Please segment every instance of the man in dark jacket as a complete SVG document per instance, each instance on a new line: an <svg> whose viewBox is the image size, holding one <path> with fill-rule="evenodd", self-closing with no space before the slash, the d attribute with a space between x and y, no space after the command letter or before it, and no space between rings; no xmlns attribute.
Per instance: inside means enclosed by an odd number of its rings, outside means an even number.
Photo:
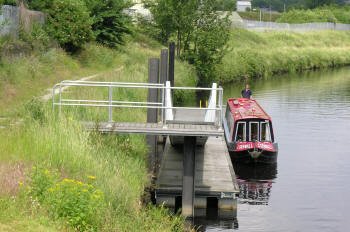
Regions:
<svg viewBox="0 0 350 232"><path fill-rule="evenodd" d="M247 98L250 99L252 95L252 92L249 87L249 84L246 84L245 90L244 88L241 92L241 94L243 98Z"/></svg>

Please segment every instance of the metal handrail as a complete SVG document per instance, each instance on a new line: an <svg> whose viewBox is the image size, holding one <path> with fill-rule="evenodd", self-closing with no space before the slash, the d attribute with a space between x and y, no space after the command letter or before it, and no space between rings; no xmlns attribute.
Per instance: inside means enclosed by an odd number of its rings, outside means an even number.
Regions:
<svg viewBox="0 0 350 232"><path fill-rule="evenodd" d="M215 117L215 123L220 129L223 115L223 104L222 106L223 91L222 87L214 88L192 87L171 87L164 84L152 83L140 83L118 82L83 81L74 81L66 80L54 85L52 91L53 107L58 106L60 112L62 106L74 106L97 107L105 107L109 109L108 117L110 122L112 122L112 108L136 108L157 109L161 110L161 124L166 124L168 120L165 120L165 111L171 109L171 110L178 109L215 111L219 113L219 115ZM188 107L166 106L165 103L166 97L165 90L185 90L208 91L217 91L218 100L214 107L208 108ZM133 101L125 101L113 100L113 89L115 88L156 89L160 91L161 102ZM66 99L62 98L63 90L69 87L104 87L108 88L108 100L75 99ZM55 94L59 94L58 101L57 103Z"/></svg>

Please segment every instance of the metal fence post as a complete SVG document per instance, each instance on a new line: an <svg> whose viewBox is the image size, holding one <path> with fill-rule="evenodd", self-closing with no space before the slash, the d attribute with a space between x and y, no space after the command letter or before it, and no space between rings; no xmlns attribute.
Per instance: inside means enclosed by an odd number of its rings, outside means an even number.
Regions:
<svg viewBox="0 0 350 232"><path fill-rule="evenodd" d="M219 129L222 129L223 112L223 90L221 86L219 86L219 101L218 99L219 103L220 113L219 123L218 127L219 125Z"/></svg>
<svg viewBox="0 0 350 232"><path fill-rule="evenodd" d="M59 117L61 115L62 101L62 87L60 84L59 91Z"/></svg>
<svg viewBox="0 0 350 232"><path fill-rule="evenodd" d="M113 121L112 116L112 107L113 101L112 103L113 95L113 90L111 84L109 87L109 110L108 121L111 122Z"/></svg>

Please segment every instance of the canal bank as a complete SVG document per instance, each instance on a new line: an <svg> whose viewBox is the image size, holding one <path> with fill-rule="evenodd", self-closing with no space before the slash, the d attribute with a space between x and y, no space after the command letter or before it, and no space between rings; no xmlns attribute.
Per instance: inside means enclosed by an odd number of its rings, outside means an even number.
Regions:
<svg viewBox="0 0 350 232"><path fill-rule="evenodd" d="M147 82L148 57L159 57L161 46L153 41L145 38L136 41L130 41L122 51L115 53L108 49L92 46L93 55L87 53L83 63L79 59L60 52L64 59L75 60L74 73L70 73L70 66L66 66L62 75L57 77L54 70L50 70L50 75L42 76L49 66L54 66L55 62L28 57L18 58L15 64L24 63L18 71L16 65L12 65L0 70L0 74L9 70L9 76L1 75L1 88L6 89L7 81L14 80L10 82L13 96L5 94L1 99L12 97L11 104L4 100L0 113L9 116L14 115L25 120L22 124L0 129L0 230L27 231L72 231L81 223L96 231L183 231L182 217L171 215L165 208L153 206L142 200L146 199L143 193L150 182L147 170L147 148L144 136L107 136L85 132L74 119L86 114L82 111L73 112L60 120L53 116L52 105L35 100L29 100L35 96L39 97L60 78L70 78L80 71L83 65L87 62L93 67L97 65L94 61L106 61L103 57L110 58L109 68L122 65L125 67L119 72L107 72L95 79L101 81L114 81ZM49 204L48 190L53 186L47 185L39 186L30 182L35 166L39 166L41 182L50 181L51 173L59 175L59 179L52 183L67 187L64 193L55 188L55 193L62 193L65 199L75 200L79 193L85 193L79 186L95 186L91 189L103 192L103 207L89 204L89 198L81 198L85 203L77 210L76 203L65 207L64 217L55 217L56 210L63 207L54 207ZM195 85L195 76L189 65L176 61L177 85ZM116 116L125 119L143 119L147 116L144 111L131 110ZM31 63L31 59L38 62L33 78L27 70ZM28 189L42 189L45 197L40 196L40 201ZM120 96L135 97L135 92L125 91ZM104 91L96 91L91 95L103 97ZM69 94L81 94L86 91L77 92L69 88ZM73 219L76 211L82 214ZM93 112L91 117L99 116ZM26 85L29 81L33 87ZM90 215L86 221L85 215Z"/></svg>
<svg viewBox="0 0 350 232"><path fill-rule="evenodd" d="M226 83L241 80L247 78L264 78L283 73L293 73L324 68L332 68L342 66L350 65L350 32L327 31L300 33L286 32L254 32L241 29L232 30L230 39L228 43L228 51L225 55L221 64L217 66L216 71L217 75L216 80L221 83Z"/></svg>

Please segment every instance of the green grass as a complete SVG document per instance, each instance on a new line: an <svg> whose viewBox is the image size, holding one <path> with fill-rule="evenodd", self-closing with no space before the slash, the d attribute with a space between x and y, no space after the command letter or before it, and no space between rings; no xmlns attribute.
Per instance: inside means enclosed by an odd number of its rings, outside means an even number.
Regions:
<svg viewBox="0 0 350 232"><path fill-rule="evenodd" d="M56 218L51 216L48 205L44 202L34 201L26 189L34 185L30 180L29 175L35 165L58 173L60 179L67 178L88 183L88 176L96 177L93 185L104 193L105 205L101 208L96 209L96 213L103 215L94 226L99 231L183 231L183 222L181 217L173 216L165 209L143 203L144 188L150 184L147 169L147 149L144 136L139 135L127 136L103 135L96 133L84 131L76 120L89 115L90 120L107 117L107 111L101 113L94 109L89 110L77 109L63 110L64 114L57 118L50 103L41 103L36 100L28 101L34 97L44 94L44 89L49 88L56 82L63 79L76 79L81 74L92 74L92 71L104 71L96 80L114 81L147 82L148 57L159 57L161 45L138 34L135 39L130 39L127 45L118 51L114 51L95 45L88 45L84 52L73 57L67 55L58 49L51 50L50 60L43 62L42 60L47 54L28 57L16 58L16 63L6 67L0 67L0 73L8 73L7 78L1 77L0 82L4 90L9 85L18 92L14 97L1 105L2 115L11 115L14 111L17 117L23 119L22 123L0 130L0 167L23 165L22 171L26 178L23 187L18 190L15 195L0 193L0 229L11 231L74 231L64 217ZM189 65L176 61L176 85L195 85L196 81L194 71ZM122 112L114 111L115 119L122 120L145 120L145 110L127 110ZM73 88L66 92L68 96L81 97L106 97L104 90L94 90L89 93ZM145 92L114 92L115 97L146 97ZM33 77L28 71L33 62L37 62ZM12 181L17 188L21 179L15 176ZM0 188L9 187L0 180ZM117 72L110 71L117 67L123 67ZM45 186L44 191L48 194L49 188ZM8 95L4 94L0 100L4 100ZM7 207L10 201L12 207ZM68 207L68 211L73 210ZM1 215L11 215L6 217Z"/></svg>
<svg viewBox="0 0 350 232"><path fill-rule="evenodd" d="M292 72L299 72L305 70L332 67L341 66L350 64L350 32L325 31L304 33L282 32L253 32L241 29L237 29L231 32L231 38L229 42L229 51L225 56L221 65L217 66L217 80L221 82L228 82L243 79L247 77L253 78L262 77L267 77L274 74Z"/></svg>

